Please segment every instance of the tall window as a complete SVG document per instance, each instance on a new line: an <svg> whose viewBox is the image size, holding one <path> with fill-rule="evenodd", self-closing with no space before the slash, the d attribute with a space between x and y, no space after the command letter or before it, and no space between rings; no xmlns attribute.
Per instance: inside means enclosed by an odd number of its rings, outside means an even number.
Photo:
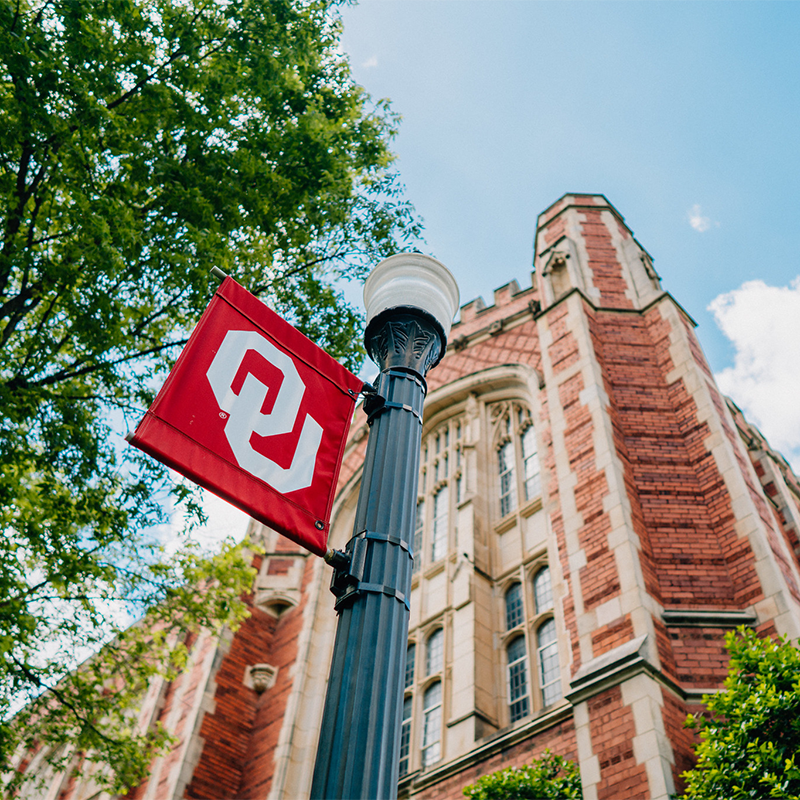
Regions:
<svg viewBox="0 0 800 800"><path fill-rule="evenodd" d="M556 636L556 627L554 619L550 618L539 627L537 633L537 645L540 674L540 685L543 705L547 707L562 697L560 679L560 675Z"/></svg>
<svg viewBox="0 0 800 800"><path fill-rule="evenodd" d="M439 628L428 637L426 651L426 677L441 671L443 667L444 645L444 632L442 628Z"/></svg>
<svg viewBox="0 0 800 800"><path fill-rule="evenodd" d="M457 502L461 502L464 489L462 459L462 417L441 422L422 439L419 490L419 499L415 524L414 557L414 573L418 572L423 563L428 564L441 560L447 555L451 540L451 520L449 512L452 488Z"/></svg>
<svg viewBox="0 0 800 800"><path fill-rule="evenodd" d="M524 616L522 590L521 584L515 582L507 591L505 597L506 623L506 629L510 630L516 627L522 623Z"/></svg>
<svg viewBox="0 0 800 800"><path fill-rule="evenodd" d="M552 608L553 606L553 598L551 578L549 567L545 566L536 573L533 581L536 612L540 614Z"/></svg>
<svg viewBox="0 0 800 800"><path fill-rule="evenodd" d="M510 719L512 723L529 714L529 703L527 679L527 659L525 637L520 635L507 646L508 672L508 690Z"/></svg>
<svg viewBox="0 0 800 800"><path fill-rule="evenodd" d="M401 728L400 750L399 773L400 777L406 775L409 770L411 731L413 701L413 697L409 695L404 698Z"/></svg>
<svg viewBox="0 0 800 800"><path fill-rule="evenodd" d="M408 689L413 686L415 670L415 652L416 648L414 643L410 643L407 649L405 669L405 675L404 688Z"/></svg>
<svg viewBox="0 0 800 800"><path fill-rule="evenodd" d="M541 495L540 480L540 466L538 456L535 431L532 425L528 425L521 437L521 443L523 467L524 492L526 500L530 500Z"/></svg>
<svg viewBox="0 0 800 800"><path fill-rule="evenodd" d="M520 501L526 502L533 501L541 495L540 463L537 448L536 434L531 419L530 411L520 403L515 401L501 401L490 406L490 414L493 421L493 439L498 459L497 463L499 487L499 510L501 518L515 511Z"/></svg>
<svg viewBox="0 0 800 800"><path fill-rule="evenodd" d="M504 516L511 512L516 506L516 484L514 472L514 446L512 441L507 441L498 448L498 463L500 483L500 515Z"/></svg>
<svg viewBox="0 0 800 800"><path fill-rule="evenodd" d="M427 767L440 759L441 753L440 741L441 737L442 705L442 681L438 681L426 689L423 700L423 732L422 755L422 766Z"/></svg>
<svg viewBox="0 0 800 800"><path fill-rule="evenodd" d="M416 573L420 569L422 558L422 546L425 516L425 503L424 499L417 502L416 512L414 538L413 551L413 572Z"/></svg>
<svg viewBox="0 0 800 800"><path fill-rule="evenodd" d="M432 561L436 561L444 557L447 551L448 527L449 516L448 512L449 501L448 486L444 484L434 496L431 556Z"/></svg>

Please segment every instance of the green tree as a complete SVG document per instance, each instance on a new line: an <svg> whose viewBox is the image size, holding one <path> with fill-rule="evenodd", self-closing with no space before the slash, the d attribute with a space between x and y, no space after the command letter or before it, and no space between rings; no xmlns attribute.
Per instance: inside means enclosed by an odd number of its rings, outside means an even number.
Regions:
<svg viewBox="0 0 800 800"><path fill-rule="evenodd" d="M389 144L397 122L385 103L374 104L354 82L338 47L340 28L334 0L0 0L0 622L0 773L5 773L18 749L32 744L55 752L68 741L108 764L108 781L118 790L137 782L152 748L165 743L163 732L132 733L126 716L149 675L174 670L185 656L175 630L237 623L245 611L239 597L253 577L243 548L230 545L215 561L188 547L166 553L158 527L175 503L202 517L192 489L172 485L164 469L122 444L120 434L137 421L213 291L208 272L213 265L230 273L350 367L360 361L360 315L341 298L341 280L361 278L370 265L417 236L420 229L391 169ZM76 660L105 643L102 655L75 671ZM148 622L123 633L124 622L149 610Z"/></svg>
<svg viewBox="0 0 800 800"><path fill-rule="evenodd" d="M463 794L472 800L581 800L582 792L578 765L573 762L546 750L542 757L518 768L511 767L483 776L474 784L463 788Z"/></svg>
<svg viewBox="0 0 800 800"><path fill-rule="evenodd" d="M724 691L703 697L709 715L687 717L687 726L699 731L701 740L696 749L698 760L695 768L683 774L687 782L685 797L706 800L735 800L773 798L796 800L800 797L800 657L800 650L786 639L761 638L752 630L743 627L726 636L726 645L731 656L729 674L724 683Z"/></svg>

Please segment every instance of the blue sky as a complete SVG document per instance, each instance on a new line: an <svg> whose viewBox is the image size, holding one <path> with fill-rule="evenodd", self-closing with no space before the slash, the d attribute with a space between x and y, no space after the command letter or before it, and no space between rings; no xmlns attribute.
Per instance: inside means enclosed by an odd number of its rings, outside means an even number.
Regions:
<svg viewBox="0 0 800 800"><path fill-rule="evenodd" d="M345 9L343 46L356 79L375 98L388 97L403 120L394 147L408 196L426 222L427 252L443 261L458 277L463 304L479 294L491 303L493 289L514 278L529 286L535 216L566 192L604 193L653 257L664 284L697 321L700 339L721 386L800 471L800 43L800 2L765 2L514 0L366 0ZM246 517L209 496L209 537L242 531Z"/></svg>
<svg viewBox="0 0 800 800"><path fill-rule="evenodd" d="M800 2L613 2L606 0L364 0L345 10L343 44L356 79L375 98L387 97L403 118L394 151L407 194L425 221L428 252L444 262L458 277L463 303L480 294L490 303L493 289L513 278L528 286L536 215L566 192L604 193L653 257L664 284L698 322L701 342L722 385L796 465L800 466L800 384L791 365L800 362L800 297L798 241L800 201Z"/></svg>

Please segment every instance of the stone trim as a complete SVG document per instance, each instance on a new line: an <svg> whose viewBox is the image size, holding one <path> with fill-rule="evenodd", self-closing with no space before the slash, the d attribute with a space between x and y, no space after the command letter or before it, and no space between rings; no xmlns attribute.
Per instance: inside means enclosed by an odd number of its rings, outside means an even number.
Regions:
<svg viewBox="0 0 800 800"><path fill-rule="evenodd" d="M735 628L741 625L754 626L757 622L757 616L753 612L742 610L710 609L665 609L662 613L662 621L669 627L714 627Z"/></svg>
<svg viewBox="0 0 800 800"><path fill-rule="evenodd" d="M533 316L536 320L547 315L552 310L563 303L574 294L578 294L595 312L605 312L626 314L643 315L656 305L666 298L671 300L693 327L697 328L697 323L684 307L678 302L670 292L663 291L656 297L641 308L623 308L598 305L592 300L579 287L574 287L562 295L550 305Z"/></svg>
<svg viewBox="0 0 800 800"><path fill-rule="evenodd" d="M703 695L721 691L718 687L699 687L685 688L677 684L669 678L659 669L650 663L640 651L647 637L647 633L621 645L582 666L578 671L570 684L572 690L565 695L566 699L575 706L602 692L620 684L644 672L686 702L700 703ZM710 622L697 623L697 626L712 626ZM719 623L715 622L712 627L721 627ZM748 612L734 612L745 616ZM735 627L728 622L726 627ZM751 615L754 621L756 615Z"/></svg>
<svg viewBox="0 0 800 800"><path fill-rule="evenodd" d="M570 683L572 691L566 694L566 698L574 705L586 700L602 691L617 685L648 667L654 669L645 659L640 651L647 637L647 633L619 646L588 662L579 669Z"/></svg>
<svg viewBox="0 0 800 800"><path fill-rule="evenodd" d="M490 717L479 710L475 709L457 718L446 721L445 724L448 727L452 727L472 717L476 717L479 718L493 727L498 727L498 723L497 720Z"/></svg>

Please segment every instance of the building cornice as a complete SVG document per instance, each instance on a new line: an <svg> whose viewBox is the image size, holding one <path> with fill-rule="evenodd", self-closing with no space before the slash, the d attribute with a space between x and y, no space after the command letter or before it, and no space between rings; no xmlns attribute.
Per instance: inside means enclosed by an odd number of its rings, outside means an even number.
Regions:
<svg viewBox="0 0 800 800"><path fill-rule="evenodd" d="M574 294L578 294L593 311L600 313L608 313L642 315L648 312L651 308L665 299L669 299L674 304L693 326L697 328L697 323L684 307L677 301L671 293L663 291L656 297L641 308L622 308L596 305L579 287L573 287L553 303L534 315L537 320L543 317Z"/></svg>

